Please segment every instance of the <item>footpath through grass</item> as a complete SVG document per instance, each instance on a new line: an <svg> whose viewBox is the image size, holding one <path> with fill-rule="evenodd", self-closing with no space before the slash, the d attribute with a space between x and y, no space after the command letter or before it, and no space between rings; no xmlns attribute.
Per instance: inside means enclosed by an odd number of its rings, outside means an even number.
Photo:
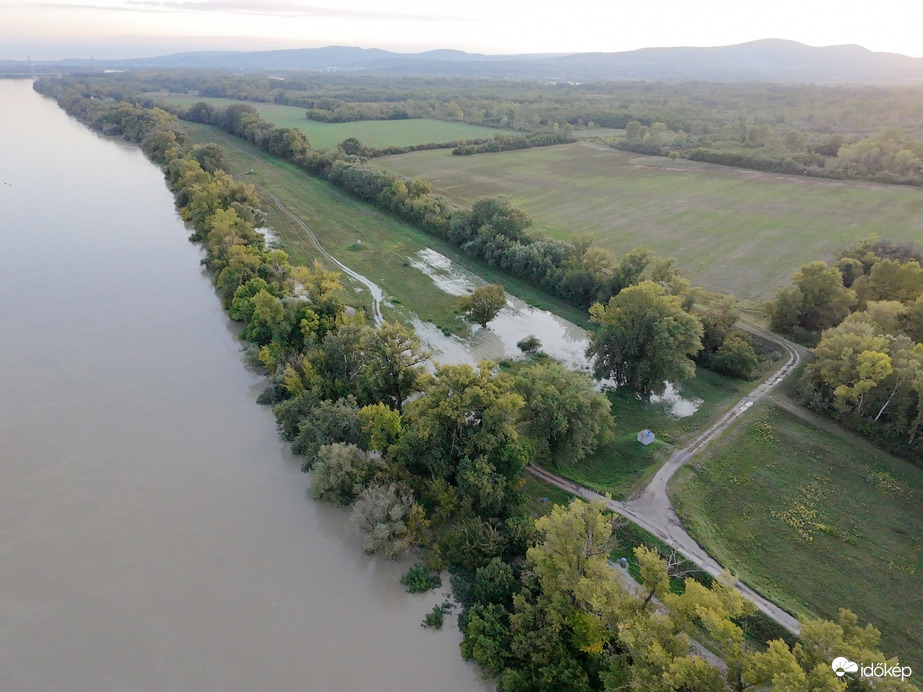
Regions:
<svg viewBox="0 0 923 692"><path fill-rule="evenodd" d="M923 667L923 470L879 450L863 440L822 421L808 421L772 404L757 409L725 436L711 452L680 471L671 490L673 502L687 529L715 558L764 595L794 613L834 619L840 608L847 607L882 631L882 650L916 669Z"/></svg>
<svg viewBox="0 0 923 692"><path fill-rule="evenodd" d="M501 130L463 123L424 119L359 121L343 123L326 123L308 120L305 116L305 109L300 107L258 102L244 102L257 109L263 119L277 126L294 128L304 132L314 149L328 149L334 147L347 138L355 137L368 147L377 148L398 147L472 139L490 139ZM159 100L170 105L188 107L202 101L219 109L242 101L224 98L154 95Z"/></svg>
<svg viewBox="0 0 923 692"><path fill-rule="evenodd" d="M456 201L467 203L484 196L504 195L533 219L534 229L561 240L587 231L596 234L598 244L620 255L641 244L664 256L677 256L680 268L696 284L749 301L768 299L804 262L830 257L874 232L896 242L918 241L923 235L923 189L779 175L662 157L651 157L580 143L518 151L460 157L445 151L426 151L376 159L372 164L411 177L418 176L432 181L435 190Z"/></svg>
<svg viewBox="0 0 923 692"><path fill-rule="evenodd" d="M327 250L345 264L380 285L395 308L386 312L386 317L407 316L407 310L447 331L464 331L468 327L455 313L457 298L438 290L427 276L409 264L409 259L425 248L432 248L489 282L503 284L507 291L533 306L547 309L582 326L589 324L587 314L463 254L453 247L350 196L330 183L311 176L293 165L271 156L245 141L213 127L189 123L183 125L196 143L214 141L224 148L234 175L268 190L312 229ZM281 215L270 211L270 223L281 238L283 247L295 263L311 262L318 254L300 227ZM370 307L370 298L363 293L357 303Z"/></svg>

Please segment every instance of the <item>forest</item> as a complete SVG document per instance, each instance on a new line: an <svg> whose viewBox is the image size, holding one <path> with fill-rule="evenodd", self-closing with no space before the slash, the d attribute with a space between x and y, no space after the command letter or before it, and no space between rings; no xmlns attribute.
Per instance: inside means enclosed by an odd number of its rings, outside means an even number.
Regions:
<svg viewBox="0 0 923 692"><path fill-rule="evenodd" d="M923 115L921 86L794 85L691 83L603 82L582 84L423 78L353 77L312 73L285 73L281 75L234 75L218 72L186 72L176 74L168 71L117 75L107 81L106 92L115 98L134 97L140 92L173 92L304 107L307 118L324 122L430 118L496 127L530 134L569 134L602 128L624 130L624 134L603 136L606 143L645 154L681 157L725 165L813 176L917 185L923 183Z"/></svg>
<svg viewBox="0 0 923 692"><path fill-rule="evenodd" d="M918 434L923 423L923 271L921 250L913 245L897 245L873 237L852 248L845 249L832 267L819 260L803 266L792 279L792 286L782 288L767 307L773 328L815 346L813 359L800 380L800 398L811 407L833 417L846 426L862 432L883 447L920 464L923 460L923 448Z"/></svg>

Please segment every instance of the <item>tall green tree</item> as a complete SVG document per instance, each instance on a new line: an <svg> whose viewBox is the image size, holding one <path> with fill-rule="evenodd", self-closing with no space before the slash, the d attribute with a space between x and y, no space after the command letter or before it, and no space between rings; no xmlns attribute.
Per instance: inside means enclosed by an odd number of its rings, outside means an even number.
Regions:
<svg viewBox="0 0 923 692"><path fill-rule="evenodd" d="M665 288L648 280L637 285L628 287L612 298L606 306L598 303L590 308L591 321L600 326L591 335L587 354L592 360L597 378L610 378L620 387L644 393L662 391L667 381L679 382L694 376L695 366L690 358L701 350L702 325L698 319L683 310L680 298L666 294Z"/></svg>
<svg viewBox="0 0 923 692"><path fill-rule="evenodd" d="M521 502L520 489L528 456L515 427L524 400L514 390L511 376L494 372L494 365L486 360L476 369L467 365L442 365L423 381L423 395L407 403L403 413L404 435L389 449L389 458L415 475L422 485L443 488L440 492L456 489L460 510L466 516L503 517L515 514Z"/></svg>
<svg viewBox="0 0 923 692"><path fill-rule="evenodd" d="M506 304L506 295L503 286L498 284L491 285L475 288L472 293L459 299L458 304L460 310L469 320L478 324L486 329L487 324L495 318Z"/></svg>
<svg viewBox="0 0 923 692"><path fill-rule="evenodd" d="M794 287L781 289L775 300L770 302L767 307L773 328L789 332L796 327L815 332L835 326L845 318L856 303L856 292L844 286L842 273L835 267L828 267L824 261L815 261L801 267L792 280Z"/></svg>
<svg viewBox="0 0 923 692"><path fill-rule="evenodd" d="M419 336L411 329L400 324L385 321L378 329L365 331L361 346L365 353L363 374L372 396L375 400L391 404L399 413L408 396L419 390L418 384L424 371L423 366L432 353L423 348Z"/></svg>
<svg viewBox="0 0 923 692"><path fill-rule="evenodd" d="M612 438L612 420L609 401L604 395L594 389L592 380L584 373L574 371L554 361L548 361L524 367L518 370L514 376L516 391L522 396L525 404L521 413L527 435L539 443L542 453L556 465L563 457L572 462L578 461Z"/></svg>

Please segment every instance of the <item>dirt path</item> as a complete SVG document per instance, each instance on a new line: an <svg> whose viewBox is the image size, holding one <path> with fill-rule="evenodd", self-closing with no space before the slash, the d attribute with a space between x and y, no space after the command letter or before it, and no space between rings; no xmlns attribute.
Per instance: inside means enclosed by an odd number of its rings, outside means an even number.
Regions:
<svg viewBox="0 0 923 692"><path fill-rule="evenodd" d="M705 659L711 666L727 673L727 665L725 661L699 641L685 634L693 653ZM644 588L626 569L610 561L609 565L616 573L618 578L632 596L643 599L646 595ZM665 612L666 608L659 599L653 597L652 601L661 612Z"/></svg>
<svg viewBox="0 0 923 692"><path fill-rule="evenodd" d="M381 311L381 304L383 300L383 291L379 286L366 277L351 269L336 258L322 245L316 235L301 218L285 206L283 202L265 187L257 183L251 182L268 199L279 212L303 230L319 253L336 266L348 276L364 286L369 290L372 300L372 316L376 327L380 327L384 320ZM262 164L262 159L236 145L229 136L224 138L226 144L242 154Z"/></svg>
<svg viewBox="0 0 923 692"><path fill-rule="evenodd" d="M713 576L721 575L723 568L685 530L666 492L668 482L676 472L712 441L729 429L738 419L758 401L765 397L793 372L800 362L800 353L792 344L761 328L748 326L748 330L772 341L784 349L789 357L786 363L765 381L742 398L714 423L696 437L685 448L675 451L637 497L627 502L608 500L598 493L534 465L528 470L541 479L588 500L601 499L612 510L634 522L680 552L699 567ZM737 582L737 588L763 612L795 635L801 631L797 619L744 584Z"/></svg>
<svg viewBox="0 0 923 692"><path fill-rule="evenodd" d="M383 317L381 311L381 303L383 299L383 291L379 286L364 276L346 266L323 247L318 238L303 220L290 210L274 195L262 186L258 186L264 196L269 198L278 211L291 221L301 228L310 239L315 248L328 260L350 277L367 288L371 294L372 302L372 314L376 327L380 327L383 322Z"/></svg>

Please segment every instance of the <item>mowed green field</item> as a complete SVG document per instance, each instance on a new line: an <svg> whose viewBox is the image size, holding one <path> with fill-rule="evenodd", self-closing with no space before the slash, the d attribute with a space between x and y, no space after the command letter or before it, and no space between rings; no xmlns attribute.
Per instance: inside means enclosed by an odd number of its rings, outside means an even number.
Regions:
<svg viewBox="0 0 923 692"><path fill-rule="evenodd" d="M578 233L593 232L599 245L622 254L641 244L664 256L677 256L679 266L694 282L709 289L732 294L745 301L760 301L772 296L802 264L817 259L832 259L835 253L873 233L895 241L923 241L923 189L836 181L764 173L663 157L647 157L582 143L519 151L461 157L443 151L425 151L373 160L373 164L408 177L422 177L431 181L435 190L466 204L484 196L503 195L533 218L533 229L566 240Z"/></svg>
<svg viewBox="0 0 923 692"><path fill-rule="evenodd" d="M255 108L265 120L277 126L295 128L304 132L314 149L326 149L334 147L347 138L355 137L368 147L379 148L394 146L407 146L431 143L441 143L466 139L492 138L499 130L460 123L423 119L379 121L361 121L345 123L323 123L306 119L304 108L267 103L247 102ZM205 102L213 106L222 108L233 103L241 103L233 99L158 95L158 99L168 104L187 107L199 102Z"/></svg>
<svg viewBox="0 0 923 692"><path fill-rule="evenodd" d="M717 419L746 392L757 386L759 381L749 382L729 377L698 367L696 377L683 383L678 390L683 398L702 402L692 415L680 418L673 416L665 405L648 402L634 393L611 391L607 393L615 422L614 439L577 463L561 461L555 472L601 493L610 493L615 500L626 500L635 489L654 473L686 437ZM653 444L646 446L637 441L638 432L644 429L654 430L657 438Z"/></svg>
<svg viewBox="0 0 923 692"><path fill-rule="evenodd" d="M719 442L720 446L681 471L670 492L677 510L691 534L720 562L761 593L796 614L836 618L839 608L848 608L882 632L882 650L916 669L923 665L923 503L923 470L885 453L828 422L811 417L810 422L772 404L751 414Z"/></svg>

